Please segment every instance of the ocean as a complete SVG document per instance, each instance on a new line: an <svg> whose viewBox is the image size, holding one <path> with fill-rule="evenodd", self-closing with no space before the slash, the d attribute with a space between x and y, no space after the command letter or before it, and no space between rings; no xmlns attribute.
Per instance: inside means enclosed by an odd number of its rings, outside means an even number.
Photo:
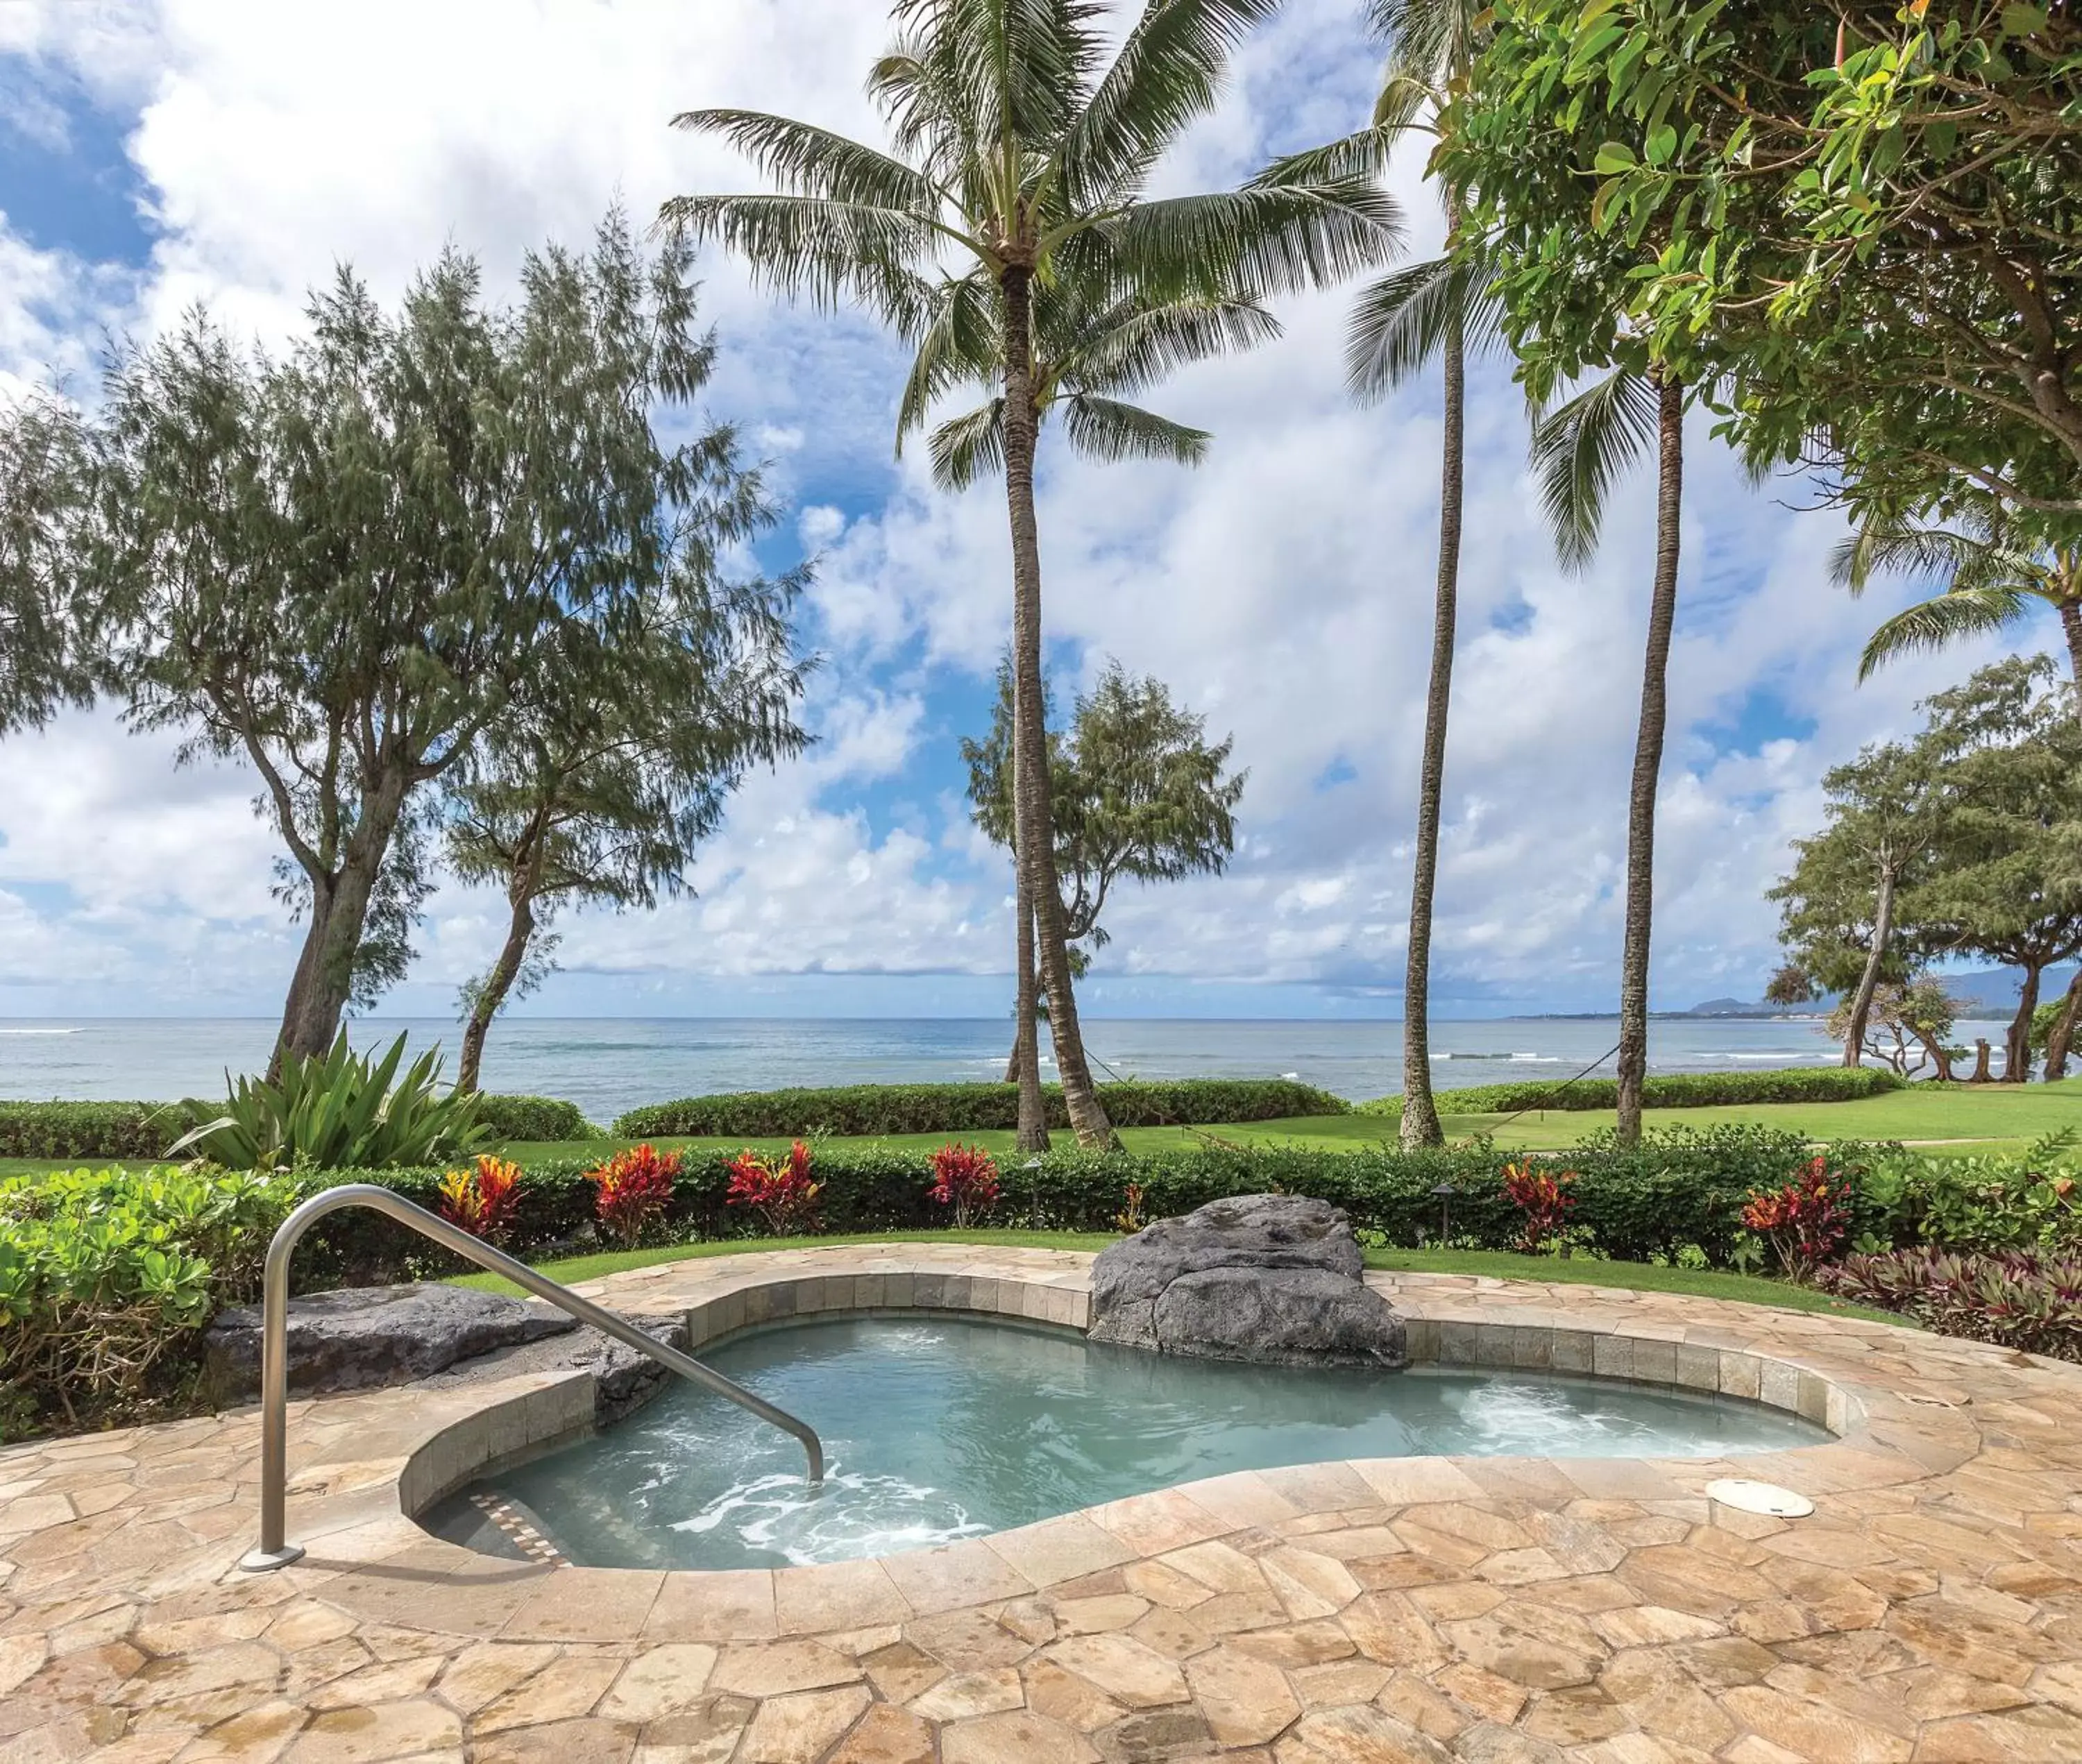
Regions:
<svg viewBox="0 0 2082 1764"><path fill-rule="evenodd" d="M1002 1071L1010 1026L1004 1019L566 1019L517 1016L496 1025L487 1044L483 1080L486 1089L565 1097L600 1122L639 1105L693 1094L805 1085L993 1080ZM165 1099L222 1095L226 1073L259 1070L271 1050L273 1019L23 1019L0 1021L0 1099ZM1401 1023L1391 1021L1200 1021L1086 1019L1084 1029L1101 1077L1292 1076L1356 1101L1401 1090ZM1589 1066L1608 1076L1618 1025L1610 1018L1524 1018L1433 1024L1433 1082L1442 1089L1520 1078L1562 1080ZM1666 1073L1831 1064L1840 1055L1815 1021L1674 1018L1651 1025L1650 1071ZM460 1031L449 1020L372 1017L349 1025L356 1047L384 1045L402 1029L415 1049L439 1042L453 1053ZM2001 1025L1959 1025L1959 1040L1987 1034L2000 1045Z"/></svg>

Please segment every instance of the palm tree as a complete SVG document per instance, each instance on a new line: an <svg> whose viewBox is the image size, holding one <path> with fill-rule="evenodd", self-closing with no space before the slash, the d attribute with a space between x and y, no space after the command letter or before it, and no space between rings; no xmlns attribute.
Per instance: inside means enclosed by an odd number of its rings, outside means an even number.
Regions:
<svg viewBox="0 0 2082 1764"><path fill-rule="evenodd" d="M1911 519L1875 518L1836 548L1831 562L1831 579L1861 595L1874 575L1883 572L1945 579L1942 591L1885 621L1874 633L1861 657L1860 681L1902 653L1937 649L1967 638L1999 632L2026 617L2038 604L2051 605L2059 616L2075 685L2082 688L2082 545L2070 542L2032 546L2006 534L1990 509L1971 512L1958 530L1932 527Z"/></svg>
<svg viewBox="0 0 2082 1764"><path fill-rule="evenodd" d="M1100 461L1154 457L1195 465L1203 458L1210 436L1126 401L1178 366L1254 345L1279 335L1278 322L1258 301L1200 295L1157 302L1134 293L1112 297L1078 282L1060 282L1035 289L1031 405L1036 435L1058 408L1073 450ZM1005 400L999 385L1001 345L994 326L950 318L939 347L920 350L899 410L898 441L926 423L938 401L963 381L980 386L984 402L934 427L929 440L934 475L941 488L958 492L1004 466ZM1014 838L1018 1028L1007 1076L1019 1086L1017 1145L1022 1151L1046 1151L1049 1142L1039 1067L1039 1003L1032 904ZM1082 934L1066 916L1066 944Z"/></svg>
<svg viewBox="0 0 2082 1764"><path fill-rule="evenodd" d="M1002 450L1013 562L1018 865L1032 907L1056 1059L1073 1127L1082 1145L1103 1145L1111 1137L1082 1052L1055 865L1041 696L1040 554L1035 495L1035 291L1059 282L1085 288L1092 303L1132 296L1153 303L1191 295L1257 298L1342 277L1390 256L1400 234L1394 204L1369 175L1280 161L1239 190L1151 200L1145 188L1165 151L1217 98L1232 48L1277 0L1151 0L1108 59L1100 9L1086 0L898 0L896 44L873 68L867 84L890 128L889 153L800 121L733 108L688 112L675 122L731 141L781 188L775 193L681 196L665 204L662 220L695 238L718 238L772 287L827 306L849 301L879 315L928 359L950 352L959 360L994 330L1004 394Z"/></svg>
<svg viewBox="0 0 2082 1764"><path fill-rule="evenodd" d="M1594 556L1607 496L1615 480L1653 444L1658 459L1656 554L1636 749L1629 794L1617 1079L1617 1136L1622 1145L1640 1139L1646 1058L1656 801L1667 715L1667 667L1676 603L1682 485L1683 386L1674 377L1652 368L1645 373L1617 369L1543 419L1536 428L1532 450L1543 499L1564 566L1581 571Z"/></svg>
<svg viewBox="0 0 2082 1764"><path fill-rule="evenodd" d="M1454 655L1464 475L1465 365L1469 347L1481 352L1498 340L1502 305L1490 292L1494 270L1465 249L1463 192L1447 190L1448 234L1445 255L1393 272L1363 291L1354 314L1347 352L1348 380L1356 398L1376 402L1440 360L1443 395L1440 529L1406 966L1401 1143L1409 1149L1444 1143L1432 1093L1428 1029L1428 981L1446 742ZM1372 124L1390 139L1409 129L1437 132L1423 117L1443 109L1448 87L1465 75L1479 48L1478 6L1467 0L1369 0L1368 26L1389 47L1388 68Z"/></svg>

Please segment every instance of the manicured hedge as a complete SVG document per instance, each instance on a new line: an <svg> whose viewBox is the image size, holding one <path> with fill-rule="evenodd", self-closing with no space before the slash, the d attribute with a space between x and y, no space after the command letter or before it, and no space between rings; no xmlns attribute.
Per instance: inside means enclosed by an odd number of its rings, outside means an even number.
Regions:
<svg viewBox="0 0 2082 1764"><path fill-rule="evenodd" d="M1009 1159L1001 1163L1003 1196L992 1223L1040 1229L1111 1231L1136 1187L1145 1219L1178 1214L1226 1195L1274 1191L1318 1196L1341 1206L1376 1242L1409 1247L1438 1236L1440 1183L1452 1183L1451 1236L1478 1248L1508 1248L1518 1237L1521 1217L1502 1192L1503 1153L1474 1146L1414 1153L1372 1149L1338 1151L1266 1146L1144 1153L1053 1151L1034 1170ZM1594 1143L1551 1162L1577 1172L1571 1222L1597 1249L1619 1259L1642 1260L1696 1244L1716 1265L1726 1261L1743 1229L1739 1215L1752 1189L1776 1189L1813 1155L1798 1135L1723 1126L1703 1134L1671 1129L1629 1150ZM866 1147L824 1147L815 1154L822 1229L833 1233L925 1228L946 1224L946 1210L929 1202L927 1156L919 1151ZM450 1271L457 1264L401 1227L374 1215L349 1210L322 1221L298 1258L300 1284L372 1280ZM594 1195L582 1160L528 1165L510 1248L536 1257L590 1239ZM661 1241L708 1240L757 1235L757 1219L724 1203L729 1165L722 1154L690 1154L658 1234ZM1873 1157L1864 1147L1837 1145L1827 1153L1834 1167L1861 1185L1852 1233L1892 1242L1896 1228L1887 1202L1865 1198L1864 1174ZM320 1174L312 1182L375 1179L431 1208L437 1203L438 1170Z"/></svg>
<svg viewBox="0 0 2082 1764"><path fill-rule="evenodd" d="M1676 1108L1781 1103L1849 1101L1906 1088L1909 1081L1884 1068L1837 1067L1655 1076L1646 1079L1644 1100L1648 1107ZM1587 1077L1562 1086L1553 1080L1525 1080L1435 1092L1435 1103L1439 1114L1507 1113L1535 1108L1559 1111L1584 1111L1614 1108L1616 1102L1616 1080ZM1400 1119L1403 1098L1394 1095L1361 1104L1359 1111Z"/></svg>
<svg viewBox="0 0 2082 1764"><path fill-rule="evenodd" d="M14 1158L120 1160L156 1159L196 1122L179 1102L0 1101L0 1156Z"/></svg>
<svg viewBox="0 0 2082 1764"><path fill-rule="evenodd" d="M558 1099L536 1096L481 1093L476 1119L497 1140L531 1142L567 1141L596 1138L600 1135L576 1105Z"/></svg>
<svg viewBox="0 0 2082 1764"><path fill-rule="evenodd" d="M826 1133L844 1136L1009 1130L1017 1126L1017 1087L1010 1084L885 1084L735 1093L693 1097L630 1110L613 1122L614 1135L627 1138L734 1135L756 1137ZM1350 1113L1348 1101L1313 1087L1282 1079L1137 1081L1098 1085L1099 1093L1114 1126L1205 1125ZM1051 1127L1068 1125L1060 1086L1045 1086Z"/></svg>

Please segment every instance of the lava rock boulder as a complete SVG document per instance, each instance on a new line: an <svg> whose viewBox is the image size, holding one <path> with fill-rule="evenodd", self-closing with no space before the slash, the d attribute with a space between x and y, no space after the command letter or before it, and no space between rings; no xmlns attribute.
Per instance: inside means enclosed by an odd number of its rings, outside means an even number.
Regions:
<svg viewBox="0 0 2082 1764"><path fill-rule="evenodd" d="M1185 1216L1159 1220L1101 1253L1094 1264L1089 1339L1192 1357L1282 1365L1369 1366L1394 1370L1408 1363L1404 1321L1384 1298L1362 1282L1363 1258L1345 1212L1320 1200L1282 1195L1254 1195L1217 1200Z"/></svg>
<svg viewBox="0 0 2082 1764"><path fill-rule="evenodd" d="M575 1320L552 1308L505 1295L440 1284L417 1283L328 1291L292 1299L287 1310L288 1380L292 1392L311 1394L398 1384L426 1377L462 1360L576 1328ZM204 1387L214 1402L228 1403L252 1397L259 1391L263 1325L260 1307L228 1309L213 1320L205 1336Z"/></svg>

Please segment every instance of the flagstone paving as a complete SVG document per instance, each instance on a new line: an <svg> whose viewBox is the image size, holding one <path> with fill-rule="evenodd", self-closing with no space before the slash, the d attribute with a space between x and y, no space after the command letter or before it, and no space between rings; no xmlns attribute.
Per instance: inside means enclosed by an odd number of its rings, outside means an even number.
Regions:
<svg viewBox="0 0 2082 1764"><path fill-rule="evenodd" d="M1220 1757L1241 1764L1938 1764L2082 1759L2082 1369L1873 1324L1661 1295L1416 1275L1372 1277L1406 1312L1420 1358L1587 1370L1760 1397L1829 1423L1831 1442L1731 1463L1412 1459L1314 1465L1223 1477L934 1551L818 1568L703 1575L553 1566L476 1556L431 1539L406 1515L502 1454L589 1415L590 1384L568 1374L366 1392L293 1408L290 1533L310 1553L277 1574L239 1573L255 1516L255 1411L0 1450L0 1764L73 1759L353 1764L467 1758L488 1764L1041 1764ZM622 1274L586 1289L632 1312L693 1312L697 1340L793 1309L946 1305L1081 1323L1089 1257L906 1244L705 1260ZM1789 1484L1815 1501L1814 1516L1787 1523L1709 1501L1706 1483L1732 1473Z"/></svg>

